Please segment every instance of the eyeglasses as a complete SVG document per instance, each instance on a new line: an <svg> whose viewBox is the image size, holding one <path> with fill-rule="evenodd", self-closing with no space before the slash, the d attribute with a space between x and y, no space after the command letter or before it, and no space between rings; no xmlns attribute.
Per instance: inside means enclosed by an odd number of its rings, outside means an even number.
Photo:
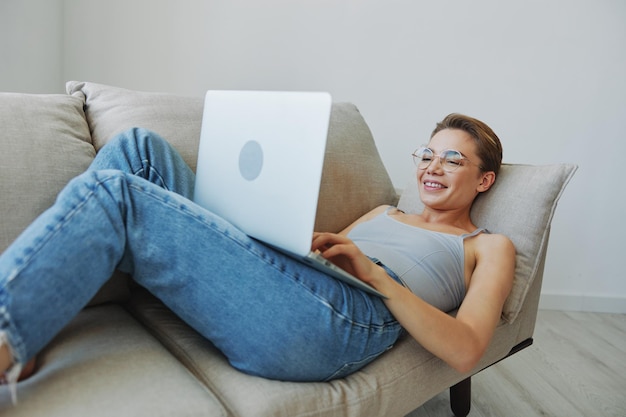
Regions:
<svg viewBox="0 0 626 417"><path fill-rule="evenodd" d="M444 171L448 172L452 172L456 170L461 166L464 165L463 161L466 161L472 164L472 162L457 150L444 150L439 155L435 155L432 149L425 147L421 147L412 154L415 165L422 170L428 168L435 158L439 158L439 161Z"/></svg>

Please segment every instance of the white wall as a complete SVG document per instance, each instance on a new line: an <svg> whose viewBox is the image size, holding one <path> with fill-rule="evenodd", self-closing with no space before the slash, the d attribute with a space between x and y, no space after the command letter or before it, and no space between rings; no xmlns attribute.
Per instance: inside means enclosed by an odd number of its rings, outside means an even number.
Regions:
<svg viewBox="0 0 626 417"><path fill-rule="evenodd" d="M62 0L1 0L0 5L0 91L38 93L58 93L63 92L62 84L63 76L62 72L63 44L62 34L63 4Z"/></svg>
<svg viewBox="0 0 626 417"><path fill-rule="evenodd" d="M626 231L622 156L626 149L622 120L626 120L626 6L622 0L595 0L502 2L497 0L418 2L410 0L108 0L64 0L63 78L94 81L131 88L200 96L207 88L327 90L339 101L352 101L361 109L373 132L384 161L396 186L404 187L412 169L409 153L426 140L436 121L450 112L463 112L487 121L504 142L505 161L537 164L572 162L581 166L560 202L553 226L543 290L542 307L626 312L626 281L620 259L624 252ZM44 75L27 73L28 78Z"/></svg>

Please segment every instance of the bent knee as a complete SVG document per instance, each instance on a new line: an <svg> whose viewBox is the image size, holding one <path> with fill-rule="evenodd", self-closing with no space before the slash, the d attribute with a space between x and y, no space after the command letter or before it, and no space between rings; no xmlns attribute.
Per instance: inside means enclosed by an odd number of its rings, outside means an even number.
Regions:
<svg viewBox="0 0 626 417"><path fill-rule="evenodd" d="M122 171L111 169L105 170L88 170L71 180L60 193L57 200L68 202L75 199L82 200L93 194L97 194L99 190L105 189L107 195L117 195L126 187L128 182L127 178L127 174Z"/></svg>
<svg viewBox="0 0 626 417"><path fill-rule="evenodd" d="M153 147L168 147L169 143L165 139L155 132L142 127L134 127L117 136L114 141L127 146L132 146L138 149L145 149L148 144Z"/></svg>

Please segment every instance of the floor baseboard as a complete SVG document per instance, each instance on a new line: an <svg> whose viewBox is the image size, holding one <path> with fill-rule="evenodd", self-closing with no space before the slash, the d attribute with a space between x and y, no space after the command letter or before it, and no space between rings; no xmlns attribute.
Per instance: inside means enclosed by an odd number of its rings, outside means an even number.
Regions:
<svg viewBox="0 0 626 417"><path fill-rule="evenodd" d="M611 313L622 314L626 314L626 298L619 297L584 295L568 294L548 293L542 292L540 297L539 308L546 310L578 311L583 312Z"/></svg>

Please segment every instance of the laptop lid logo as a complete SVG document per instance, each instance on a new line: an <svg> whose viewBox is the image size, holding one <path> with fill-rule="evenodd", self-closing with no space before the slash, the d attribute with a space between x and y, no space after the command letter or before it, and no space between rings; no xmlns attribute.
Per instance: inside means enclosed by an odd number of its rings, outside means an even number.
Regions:
<svg viewBox="0 0 626 417"><path fill-rule="evenodd" d="M263 151L260 144L256 141L252 140L245 143L240 152L239 159L239 169L243 178L249 181L255 180L261 173L263 165Z"/></svg>

